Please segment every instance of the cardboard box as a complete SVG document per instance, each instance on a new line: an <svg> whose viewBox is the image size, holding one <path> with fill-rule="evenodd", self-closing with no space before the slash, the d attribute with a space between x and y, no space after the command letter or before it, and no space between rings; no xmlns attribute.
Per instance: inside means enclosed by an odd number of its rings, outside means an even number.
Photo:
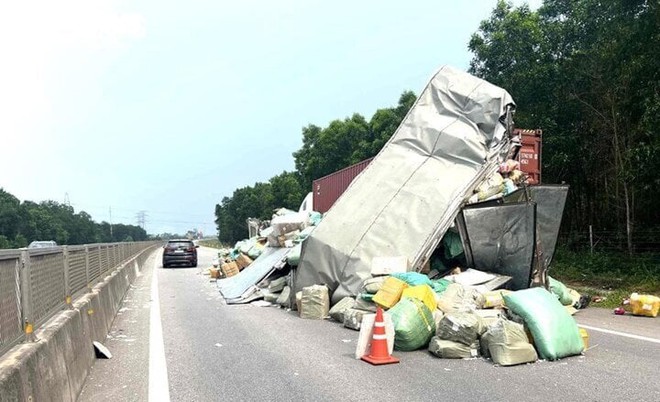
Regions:
<svg viewBox="0 0 660 402"><path fill-rule="evenodd" d="M210 277L216 279L218 279L220 276L220 270L216 268L210 268L209 271Z"/></svg>
<svg viewBox="0 0 660 402"><path fill-rule="evenodd" d="M408 272L410 268L410 264L406 256L397 256L395 257L377 257L373 258L371 266L371 275L388 275L392 273Z"/></svg>
<svg viewBox="0 0 660 402"><path fill-rule="evenodd" d="M251 258L246 255L241 253L237 259L235 261L238 266L239 270L241 270L249 266L253 261Z"/></svg>
<svg viewBox="0 0 660 402"><path fill-rule="evenodd" d="M229 262L231 263L226 263L221 266L221 268L226 277L229 277L237 275L240 271L238 266L236 262Z"/></svg>

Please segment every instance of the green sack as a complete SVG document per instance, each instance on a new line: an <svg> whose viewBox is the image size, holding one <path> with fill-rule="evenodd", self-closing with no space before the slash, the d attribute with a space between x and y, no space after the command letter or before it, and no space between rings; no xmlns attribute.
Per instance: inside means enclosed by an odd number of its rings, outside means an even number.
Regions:
<svg viewBox="0 0 660 402"><path fill-rule="evenodd" d="M444 292L452 282L446 279L439 279L437 280L432 280L430 285L434 291L436 293L440 294Z"/></svg>
<svg viewBox="0 0 660 402"><path fill-rule="evenodd" d="M289 265L294 266L298 266L300 260L301 252L301 244L296 244L289 252L287 255L287 261Z"/></svg>
<svg viewBox="0 0 660 402"><path fill-rule="evenodd" d="M313 226L318 226L320 223L322 219L322 214L318 212L314 211L313 211L309 213L309 223Z"/></svg>
<svg viewBox="0 0 660 402"><path fill-rule="evenodd" d="M293 241L294 244L298 244L307 239L312 232L314 231L315 227L313 226L308 226L297 234Z"/></svg>
<svg viewBox="0 0 660 402"><path fill-rule="evenodd" d="M249 249L247 255L253 260L255 260L261 255L263 251L263 247L261 246L255 245Z"/></svg>
<svg viewBox="0 0 660 402"><path fill-rule="evenodd" d="M415 298L404 298L388 311L392 318L395 329L395 335L394 348L403 351L410 351L419 349L428 345L435 332L435 322L432 313L424 303Z"/></svg>
<svg viewBox="0 0 660 402"><path fill-rule="evenodd" d="M403 273L393 273L389 275L405 282L410 286L427 285L431 286L431 281L428 276L417 272L407 272Z"/></svg>
<svg viewBox="0 0 660 402"><path fill-rule="evenodd" d="M549 276L548 276L550 291L555 295L556 295L562 305L567 306L573 304L573 300L567 287L561 282Z"/></svg>
<svg viewBox="0 0 660 402"><path fill-rule="evenodd" d="M517 315L523 318L533 337L535 345L541 359L556 360L565 357L580 354L585 348L575 320L560 303L557 298L545 289L540 287L517 291L503 296L507 308Z"/></svg>
<svg viewBox="0 0 660 402"><path fill-rule="evenodd" d="M232 261L234 261L240 256L240 252L238 248L234 248L236 249L232 249L229 253L229 256Z"/></svg>

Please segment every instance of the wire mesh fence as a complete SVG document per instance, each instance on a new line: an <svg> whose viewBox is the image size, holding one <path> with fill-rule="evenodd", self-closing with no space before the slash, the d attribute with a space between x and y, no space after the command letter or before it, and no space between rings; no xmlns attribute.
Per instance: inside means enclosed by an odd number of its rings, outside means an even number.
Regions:
<svg viewBox="0 0 660 402"><path fill-rule="evenodd" d="M89 281L87 274L87 263L86 265L87 257L84 245L79 247L73 246L68 249L67 259L69 272L69 285L71 290L71 294L75 295L86 288Z"/></svg>
<svg viewBox="0 0 660 402"><path fill-rule="evenodd" d="M0 252L0 354L17 342L23 335L21 312L21 295L19 283L19 273L21 258L21 254L19 250L12 252Z"/></svg>
<svg viewBox="0 0 660 402"><path fill-rule="evenodd" d="M150 253L144 251L155 246L158 242L141 242L133 243L97 244L78 246L68 246L43 249L0 250L0 356L19 342L29 339L31 333L55 314L65 308L72 302L73 298L83 294L125 262L135 257L141 266L146 260Z"/></svg>
<svg viewBox="0 0 660 402"><path fill-rule="evenodd" d="M562 233L559 238L558 244L571 250L576 251L604 252L615 253L648 254L656 254L660 255L660 230L654 230L634 231L629 239L625 231L602 230L593 227L589 227L582 231L575 231L568 233Z"/></svg>
<svg viewBox="0 0 660 402"><path fill-rule="evenodd" d="M90 283L96 281L99 277L101 273L101 245L93 245L88 247L89 271Z"/></svg>
<svg viewBox="0 0 660 402"><path fill-rule="evenodd" d="M65 287L64 280L65 270L63 253L59 251L55 253L39 252L38 254L28 253L29 268L29 283L31 296L33 321L37 326L49 318L49 313L64 306L65 298Z"/></svg>

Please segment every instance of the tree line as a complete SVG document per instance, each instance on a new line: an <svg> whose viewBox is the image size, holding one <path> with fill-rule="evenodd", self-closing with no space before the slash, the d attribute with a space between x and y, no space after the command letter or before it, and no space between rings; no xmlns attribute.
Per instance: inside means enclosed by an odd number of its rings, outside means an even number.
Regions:
<svg viewBox="0 0 660 402"><path fill-rule="evenodd" d="M589 228L618 232L622 248L633 252L637 236L645 237L660 230L660 208L654 207L660 196L660 137L655 133L660 124L660 12L657 0L546 0L536 12L525 5L517 7L503 0L498 2L490 17L481 23L469 42L468 48L473 54L469 72L506 89L514 98L518 107L515 118L517 128L543 129L543 182L548 183L567 183L571 186L561 232L566 239ZM310 125L302 129L303 146L293 154L296 171L283 173L267 182L239 189L215 207L220 241L232 242L247 235L245 219L251 217L268 219L276 207L296 208L315 179L375 155L394 132L415 100L413 92L404 92L396 107L378 110L369 121L357 113L343 120L332 121L327 127ZM288 187L278 188L284 178Z"/></svg>
<svg viewBox="0 0 660 402"><path fill-rule="evenodd" d="M0 249L17 248L26 247L31 242L37 240L54 240L60 245L72 245L128 241L138 241L147 240L148 236L144 229L136 225L112 224L104 221L100 223L94 222L89 214L83 211L76 213L73 207L53 201L46 201L38 203L30 201L21 201L0 187Z"/></svg>
<svg viewBox="0 0 660 402"><path fill-rule="evenodd" d="M658 0L545 0L539 10L533 11L526 5L515 7L504 1L499 2L488 19L482 22L470 41L469 48L474 55L470 65L470 72L508 90L517 102L516 124L521 127L543 129L543 181L550 183L567 183L571 186L562 228L565 235L587 231L589 227L618 233L622 247L632 253L637 237L645 237L660 230L660 210L655 205L660 195L660 137L657 132L660 122L660 9Z"/></svg>

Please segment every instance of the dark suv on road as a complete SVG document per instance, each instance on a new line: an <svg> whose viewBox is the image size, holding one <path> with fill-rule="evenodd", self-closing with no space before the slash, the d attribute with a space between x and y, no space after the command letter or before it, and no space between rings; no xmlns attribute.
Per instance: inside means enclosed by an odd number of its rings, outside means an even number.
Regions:
<svg viewBox="0 0 660 402"><path fill-rule="evenodd" d="M173 264L188 264L192 267L197 267L197 247L192 240L184 239L174 239L167 242L164 247L162 264L165 269Z"/></svg>

